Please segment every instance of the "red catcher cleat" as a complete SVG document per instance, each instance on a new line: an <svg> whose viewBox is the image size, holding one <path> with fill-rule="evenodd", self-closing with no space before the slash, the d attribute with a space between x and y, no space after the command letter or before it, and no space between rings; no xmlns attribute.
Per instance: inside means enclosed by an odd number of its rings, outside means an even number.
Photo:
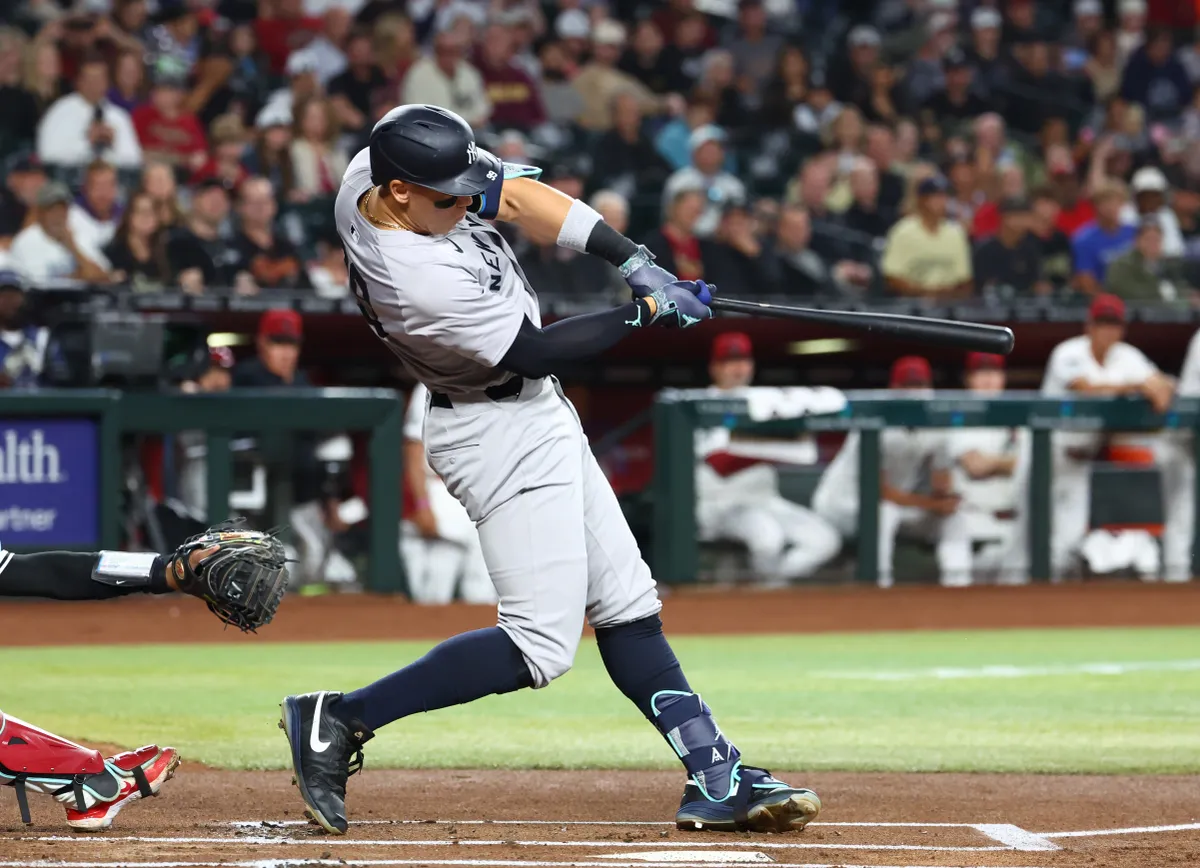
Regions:
<svg viewBox="0 0 1200 868"><path fill-rule="evenodd" d="M86 810L79 810L73 799L67 803L67 821L71 828L80 831L96 831L107 829L124 806L145 796L157 795L163 783L172 778L181 760L178 751L171 747L160 748L156 745L148 745L133 751L122 753L104 760L106 771L117 782L116 793L110 797L98 796L92 790L86 790L86 802L91 803Z"/></svg>

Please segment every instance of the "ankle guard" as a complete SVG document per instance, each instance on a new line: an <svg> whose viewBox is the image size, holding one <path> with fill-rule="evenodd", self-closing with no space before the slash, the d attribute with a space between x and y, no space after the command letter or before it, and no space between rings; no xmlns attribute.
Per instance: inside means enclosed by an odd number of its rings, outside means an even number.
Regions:
<svg viewBox="0 0 1200 868"><path fill-rule="evenodd" d="M723 801L736 793L740 775L740 751L721 733L709 708L697 693L665 690L654 694L651 701L655 725L675 750L693 781L706 798L712 801Z"/></svg>
<svg viewBox="0 0 1200 868"><path fill-rule="evenodd" d="M26 794L27 790L51 795L63 802L74 801L79 810L85 810L98 800L114 798L119 791L119 781L110 771L99 751L92 750L47 732L16 718L0 714L0 783L15 787L22 820L26 824L31 823ZM142 787L144 774L137 784Z"/></svg>

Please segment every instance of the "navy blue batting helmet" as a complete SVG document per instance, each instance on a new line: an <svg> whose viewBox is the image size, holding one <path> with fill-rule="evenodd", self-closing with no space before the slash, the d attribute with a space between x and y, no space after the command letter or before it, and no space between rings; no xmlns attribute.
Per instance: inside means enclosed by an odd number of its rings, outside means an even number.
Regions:
<svg viewBox="0 0 1200 868"><path fill-rule="evenodd" d="M384 186L394 180L409 182L453 196L474 196L483 192L502 174L502 161L492 153L477 147L473 131L463 118L450 110L430 105L411 104L400 106L388 112L373 128L368 142L373 185Z"/></svg>

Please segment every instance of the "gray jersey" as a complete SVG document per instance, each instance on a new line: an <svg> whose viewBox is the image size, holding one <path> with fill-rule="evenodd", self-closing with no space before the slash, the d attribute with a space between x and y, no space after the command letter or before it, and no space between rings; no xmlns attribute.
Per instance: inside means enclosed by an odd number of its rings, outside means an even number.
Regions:
<svg viewBox="0 0 1200 868"><path fill-rule="evenodd" d="M424 236L412 232L376 228L358 211L359 198L372 187L367 149L354 157L344 176L335 206L335 220L346 254L351 287L364 314L377 336L398 356L411 374L432 390L449 394L477 391L504 381L512 375L495 367L510 348L525 317L540 327L538 301L508 244L490 224L469 213L445 236Z"/></svg>

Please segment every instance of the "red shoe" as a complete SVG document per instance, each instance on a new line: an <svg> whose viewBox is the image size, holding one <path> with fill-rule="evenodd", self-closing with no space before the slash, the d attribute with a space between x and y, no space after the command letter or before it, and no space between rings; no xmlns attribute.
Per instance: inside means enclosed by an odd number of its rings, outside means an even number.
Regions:
<svg viewBox="0 0 1200 868"><path fill-rule="evenodd" d="M74 797L66 804L68 825L73 829L81 831L96 831L107 829L124 806L145 796L157 795L163 783L173 777L181 759L177 750L171 747L160 748L156 745L148 745L132 751L122 753L104 760L106 771L116 781L115 794L110 796L98 795L94 789L86 787L84 804L91 804L84 810L79 810L80 805Z"/></svg>

